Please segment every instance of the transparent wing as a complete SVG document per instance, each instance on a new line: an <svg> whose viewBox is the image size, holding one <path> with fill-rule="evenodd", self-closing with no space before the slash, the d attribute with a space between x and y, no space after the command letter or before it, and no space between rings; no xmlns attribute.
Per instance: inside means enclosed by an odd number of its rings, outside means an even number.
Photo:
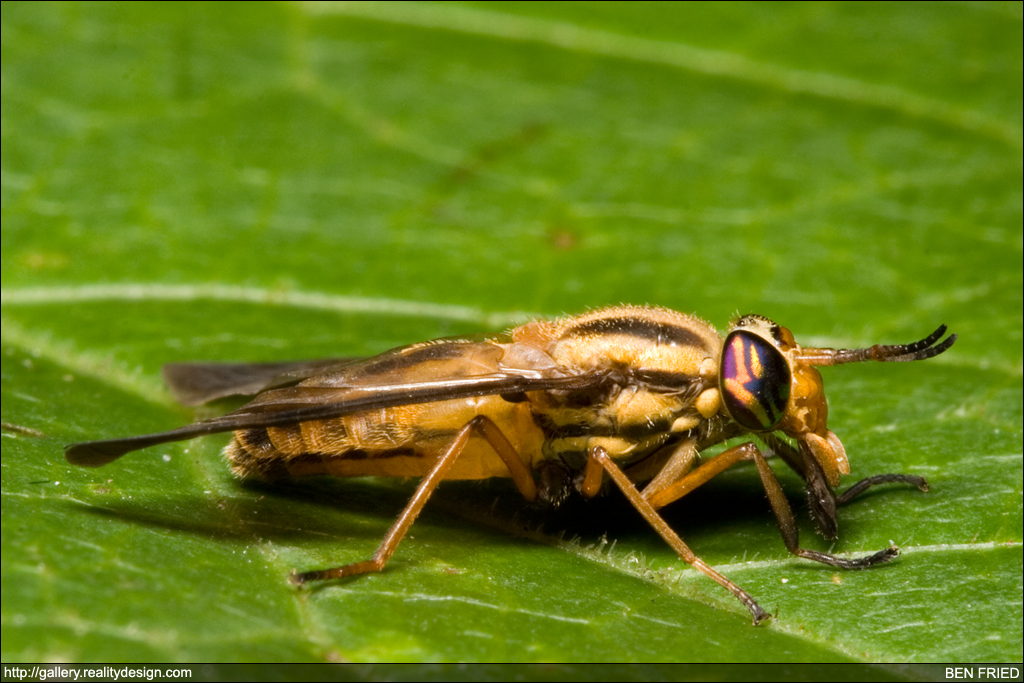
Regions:
<svg viewBox="0 0 1024 683"><path fill-rule="evenodd" d="M173 398L183 405L194 406L232 396L253 396L265 389L295 384L314 375L332 371L361 360L356 358L339 358L304 361L260 363L207 363L199 362L173 363L162 366L161 372Z"/></svg>
<svg viewBox="0 0 1024 683"><path fill-rule="evenodd" d="M559 369L547 355L535 348L517 344L449 340L409 346L361 361L336 364L291 386L264 391L248 404L231 413L166 432L73 444L64 449L66 458L72 464L95 467L106 464L131 451L159 444L190 439L203 435L260 427L278 427L309 421L332 419L365 411L422 403L486 395L506 395L517 400L527 392L556 390L577 391L598 387L608 381L608 373L567 374Z"/></svg>

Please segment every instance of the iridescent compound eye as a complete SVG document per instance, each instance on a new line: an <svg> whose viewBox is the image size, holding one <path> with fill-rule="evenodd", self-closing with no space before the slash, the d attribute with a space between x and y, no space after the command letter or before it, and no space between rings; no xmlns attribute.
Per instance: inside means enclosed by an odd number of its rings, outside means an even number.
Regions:
<svg viewBox="0 0 1024 683"><path fill-rule="evenodd" d="M769 431L775 428L785 415L791 391L791 373L787 360L773 344L757 334L744 330L735 330L727 336L723 350L720 371L720 387L725 406L730 415L742 426L755 431Z"/></svg>

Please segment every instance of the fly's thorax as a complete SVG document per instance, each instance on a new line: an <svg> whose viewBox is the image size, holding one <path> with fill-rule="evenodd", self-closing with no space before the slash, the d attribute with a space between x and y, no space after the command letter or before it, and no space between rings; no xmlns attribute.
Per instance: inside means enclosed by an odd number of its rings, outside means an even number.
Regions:
<svg viewBox="0 0 1024 683"><path fill-rule="evenodd" d="M558 369L568 374L602 373L608 377L602 388L576 392L539 392L530 398L536 420L549 438L544 450L551 458L573 453L583 453L595 446L601 446L614 458L626 457L662 444L671 434L693 429L720 411L717 370L721 339L712 326L697 318L661 308L620 306L550 323L535 323L513 331L514 340L546 345L544 350Z"/></svg>
<svg viewBox="0 0 1024 683"><path fill-rule="evenodd" d="M531 345L538 348L545 349L556 339L559 333L559 327L557 323L552 321L541 320L528 323L513 329L510 333L512 340L516 343Z"/></svg>
<svg viewBox="0 0 1024 683"><path fill-rule="evenodd" d="M547 352L557 364L565 368L579 371L602 370L617 370L631 375L638 380L669 386L673 384L686 385L701 378L708 358L717 359L722 340L712 326L698 318L666 309L647 307L621 306L599 310L582 316L565 319L557 323Z"/></svg>

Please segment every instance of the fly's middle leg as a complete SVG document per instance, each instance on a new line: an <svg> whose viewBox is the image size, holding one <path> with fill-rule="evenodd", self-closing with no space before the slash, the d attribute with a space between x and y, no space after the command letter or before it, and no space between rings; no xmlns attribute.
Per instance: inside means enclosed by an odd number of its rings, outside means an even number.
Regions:
<svg viewBox="0 0 1024 683"><path fill-rule="evenodd" d="M726 450L684 477L649 496L644 493L652 508L658 509L684 496L738 462L754 460L787 549L795 555L841 568L852 569L862 569L886 562L897 556L900 550L895 546L891 546L872 555L860 558L846 559L817 551L805 549L799 546L799 535L793 512L778 481L762 453L754 443L749 442ZM833 501L828 519L819 521L831 522L830 528L834 528L835 523L834 512L835 504L843 504L873 485L894 481L915 484L927 491L927 485L922 478L908 475L881 475L863 480ZM820 492L832 497L831 488ZM822 475L818 474L821 486L826 486ZM814 464L808 461L804 466L809 469ZM826 537L834 538L834 533Z"/></svg>
<svg viewBox="0 0 1024 683"><path fill-rule="evenodd" d="M750 460L752 456L746 451L739 448L733 448L725 451L702 464L694 470L675 480L663 481L660 476L646 487L642 493L643 497L649 502L654 509L659 509L683 497L739 462Z"/></svg>
<svg viewBox="0 0 1024 683"><path fill-rule="evenodd" d="M770 617L747 592L704 562L693 553L686 544L671 528L636 488L628 477L611 459L603 448L595 447L590 450L585 473L580 489L584 496L592 497L599 491L602 475L602 470L608 473L612 480L635 508L681 558L731 592L744 604L751 613L755 625Z"/></svg>
<svg viewBox="0 0 1024 683"><path fill-rule="evenodd" d="M460 429L450 444L418 486L408 504L396 520L371 559L330 569L298 573L294 569L288 578L292 584L300 585L313 581L335 579L379 571L384 567L438 485L442 481L454 462L463 451L470 438L475 434L484 438L502 459L521 494L530 502L537 499L536 485L528 469L512 445L494 422L485 416L477 416Z"/></svg>

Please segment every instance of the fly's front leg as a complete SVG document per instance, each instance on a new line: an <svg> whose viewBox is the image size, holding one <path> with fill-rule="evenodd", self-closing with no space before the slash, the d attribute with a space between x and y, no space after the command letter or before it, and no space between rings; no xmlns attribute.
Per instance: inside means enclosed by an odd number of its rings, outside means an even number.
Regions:
<svg viewBox="0 0 1024 683"><path fill-rule="evenodd" d="M608 473L615 484L644 518L682 559L704 573L736 596L750 611L755 625L770 616L757 603L748 593L698 558L638 491L628 477L610 458L604 448L598 446L590 449L583 481L580 487L583 496L592 497L599 491L602 478L602 470Z"/></svg>
<svg viewBox="0 0 1024 683"><path fill-rule="evenodd" d="M729 450L743 449L755 460L760 478L767 494L787 549L795 555L845 569L862 569L886 562L897 556L899 552L898 547L892 546L869 556L848 560L828 554L799 547L799 535L792 510L778 481L763 455L754 443L747 443ZM870 483L861 489L867 488Z"/></svg>
<svg viewBox="0 0 1024 683"><path fill-rule="evenodd" d="M821 534L827 539L835 539L838 535L837 507L847 503L874 485L888 483L909 483L925 493L930 489L924 478L912 475L896 474L887 474L877 475L863 479L852 486L840 495L836 496L828 482L822 469L807 448L801 444L800 450L772 435L762 435L769 448L805 479L811 516L816 523Z"/></svg>
<svg viewBox="0 0 1024 683"><path fill-rule="evenodd" d="M906 483L915 486L923 492L929 492L929 487L927 481L922 477L912 475L896 474L882 474L863 479L852 486L843 493L837 497L837 504L842 505L848 502L871 487L879 484L895 482Z"/></svg>
<svg viewBox="0 0 1024 683"><path fill-rule="evenodd" d="M388 532L372 558L368 560L330 569L300 573L293 570L288 579L295 585L301 585L307 582L334 579L379 571L384 567L438 485L442 481L457 457L462 453L469 439L475 433L485 439L503 460L521 494L529 501L536 501L537 491L535 483L529 471L511 444L494 422L485 416L477 416L458 431L455 437L429 473L421 482L407 505Z"/></svg>

